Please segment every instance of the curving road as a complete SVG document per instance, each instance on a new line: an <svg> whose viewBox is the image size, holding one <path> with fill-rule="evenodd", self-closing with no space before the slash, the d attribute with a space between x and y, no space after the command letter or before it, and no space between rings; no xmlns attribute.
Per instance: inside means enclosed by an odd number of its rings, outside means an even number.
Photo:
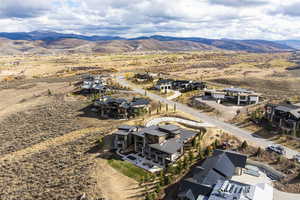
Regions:
<svg viewBox="0 0 300 200"><path fill-rule="evenodd" d="M176 122L192 126L197 127L216 127L208 123L201 123L190 120L188 120L176 117L159 117L161 118L156 118L151 120L146 123L146 127L151 127L149 126L157 125L162 122Z"/></svg>
<svg viewBox="0 0 300 200"><path fill-rule="evenodd" d="M146 94L148 97L156 101L159 101L165 104L168 104L172 106L175 104L178 111L179 110L185 113L192 115L198 119L199 120L204 122L215 126L224 131L232 134L255 145L260 147L265 148L269 145L274 144L273 142L262 138L256 137L254 133L250 132L251 131L244 130L233 125L225 122L220 121L214 117L212 117L200 112L199 111L188 106L177 102L172 101L158 95L151 93L147 91ZM130 88L134 91L143 95L145 95L145 90L132 86L129 82L125 80L124 76L117 76L116 79L118 83L122 85ZM286 152L286 156L287 158L291 158L299 152L296 151L285 147Z"/></svg>

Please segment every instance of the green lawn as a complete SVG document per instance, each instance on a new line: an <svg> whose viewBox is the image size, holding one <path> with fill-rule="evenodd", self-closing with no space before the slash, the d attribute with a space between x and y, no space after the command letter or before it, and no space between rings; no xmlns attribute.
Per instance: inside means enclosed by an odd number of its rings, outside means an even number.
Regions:
<svg viewBox="0 0 300 200"><path fill-rule="evenodd" d="M137 181L139 181L143 178L141 177L145 177L147 173L149 176L149 172L146 171L138 167L137 167L131 163L126 161L111 159L109 159L108 162L109 165L123 174L127 176L136 180Z"/></svg>

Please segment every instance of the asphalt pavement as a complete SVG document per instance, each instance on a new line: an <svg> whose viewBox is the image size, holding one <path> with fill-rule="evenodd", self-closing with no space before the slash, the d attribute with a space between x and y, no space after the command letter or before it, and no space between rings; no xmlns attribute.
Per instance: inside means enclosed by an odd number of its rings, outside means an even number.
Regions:
<svg viewBox="0 0 300 200"><path fill-rule="evenodd" d="M239 128L229 123L228 123L221 121L214 117L206 115L207 114L202 113L198 110L190 107L184 104L172 101L160 96L144 90L140 88L136 87L132 85L122 76L117 76L116 79L121 85L131 88L134 91L143 95L147 96L151 99L156 101L160 101L161 103L168 104L172 106L176 103L176 108L182 112L189 114L193 116L199 120L206 123L211 124L220 129L233 135L249 142L255 145L260 147L265 148L269 145L275 144L274 143L274 142L258 137L252 132ZM285 147L286 155L284 155L288 158L292 158L294 155L298 154L298 152L289 148Z"/></svg>

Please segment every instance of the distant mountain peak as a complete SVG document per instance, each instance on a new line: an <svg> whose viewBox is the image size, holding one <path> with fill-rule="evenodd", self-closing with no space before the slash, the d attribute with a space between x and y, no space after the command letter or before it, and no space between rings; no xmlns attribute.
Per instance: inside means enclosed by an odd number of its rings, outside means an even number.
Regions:
<svg viewBox="0 0 300 200"><path fill-rule="evenodd" d="M71 40L59 43L55 43L55 41L60 41L64 39L75 39L85 41L90 41L94 46L98 44L107 45L120 46L120 50L129 48L129 51L137 50L136 46L146 46L145 50L169 50L173 51L202 50L214 50L218 49L236 51L261 52L269 52L292 51L296 49L296 45L290 45L297 43L294 41L285 42L281 41L252 40L238 40L226 38L218 39L212 39L197 37L180 37L157 35L137 37L128 39L117 36L96 36L98 35L90 36L67 33L61 33L45 30L39 30L30 32L0 33L0 37L12 40L42 41L44 46L50 45L54 48L58 47L53 44L60 44L59 48L63 48L65 44L67 50L74 46L78 49L83 49L86 47L78 48L82 45L86 44L86 42ZM105 51L98 46L95 51ZM111 41L118 41L113 44ZM106 44L102 43L100 42L106 41ZM300 48L300 40L298 44ZM123 45L128 47L121 47ZM94 51L92 48L90 51Z"/></svg>

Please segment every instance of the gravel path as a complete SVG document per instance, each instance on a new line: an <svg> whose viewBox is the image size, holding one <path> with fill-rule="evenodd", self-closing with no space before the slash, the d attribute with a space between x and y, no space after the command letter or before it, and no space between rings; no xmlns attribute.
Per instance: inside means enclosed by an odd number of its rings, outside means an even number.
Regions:
<svg viewBox="0 0 300 200"><path fill-rule="evenodd" d="M153 125L157 125L163 122L176 122L192 126L197 127L214 127L214 126L208 123L202 123L184 119L175 117L163 117L159 118L156 118L151 120L146 123L146 127L153 126Z"/></svg>
<svg viewBox="0 0 300 200"><path fill-rule="evenodd" d="M166 98L169 100L172 100L177 98L177 97L181 96L181 92L174 90L174 94Z"/></svg>

